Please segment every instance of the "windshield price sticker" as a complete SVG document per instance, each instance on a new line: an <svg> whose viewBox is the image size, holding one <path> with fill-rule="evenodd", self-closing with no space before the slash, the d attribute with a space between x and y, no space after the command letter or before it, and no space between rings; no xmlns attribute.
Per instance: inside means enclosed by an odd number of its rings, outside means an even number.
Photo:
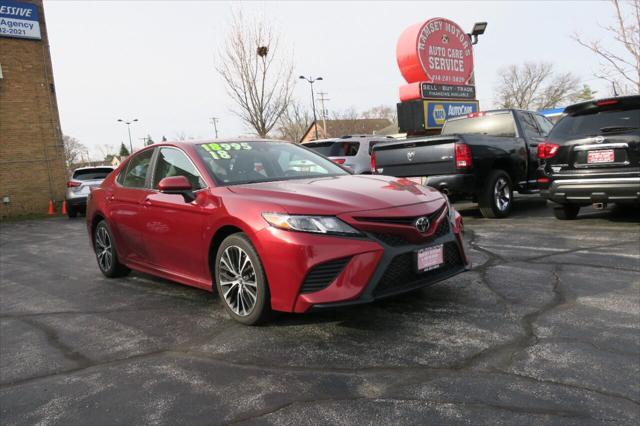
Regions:
<svg viewBox="0 0 640 426"><path fill-rule="evenodd" d="M232 159L229 151L252 150L251 146L247 143L212 143L208 144L203 144L202 147L209 153L212 158L216 160L223 159Z"/></svg>

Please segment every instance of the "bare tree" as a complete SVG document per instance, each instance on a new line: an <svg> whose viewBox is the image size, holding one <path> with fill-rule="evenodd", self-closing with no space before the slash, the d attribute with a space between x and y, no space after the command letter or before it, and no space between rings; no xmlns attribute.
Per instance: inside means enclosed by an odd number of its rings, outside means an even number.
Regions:
<svg viewBox="0 0 640 426"><path fill-rule="evenodd" d="M103 160L111 159L113 157L118 153L118 150L115 145L107 144L97 145L97 149L101 156Z"/></svg>
<svg viewBox="0 0 640 426"><path fill-rule="evenodd" d="M397 123L397 111L395 107L384 105L379 105L363 112L361 116L364 118L383 119L387 119L394 123Z"/></svg>
<svg viewBox="0 0 640 426"><path fill-rule="evenodd" d="M71 168L74 164L88 160L88 150L86 146L79 142L79 140L73 137L67 135L63 135L64 152L65 156L65 161L67 168Z"/></svg>
<svg viewBox="0 0 640 426"><path fill-rule="evenodd" d="M640 0L630 0L623 2L616 0L611 0L615 13L615 23L603 28L612 35L613 40L587 40L577 33L573 35L574 40L597 55L601 59L600 69L595 76L606 80L617 86L617 90L621 93L640 93Z"/></svg>
<svg viewBox="0 0 640 426"><path fill-rule="evenodd" d="M290 102L294 81L292 77L293 69L290 61L286 60L280 50L279 37L265 21L246 20L240 12L233 16L231 29L224 47L219 54L216 69L225 82L227 91L234 101L237 108L233 111L244 123L262 137L266 137L286 110Z"/></svg>
<svg viewBox="0 0 640 426"><path fill-rule="evenodd" d="M496 88L497 102L500 108L516 108L536 110L555 107L569 101L578 89L578 78L571 73L555 74L553 68L553 64L544 62L526 62L520 66L516 65L511 65L499 70L499 82Z"/></svg>
<svg viewBox="0 0 640 426"><path fill-rule="evenodd" d="M313 121L311 113L298 102L292 101L281 116L277 126L278 128L279 138L294 142L300 142L306 131Z"/></svg>

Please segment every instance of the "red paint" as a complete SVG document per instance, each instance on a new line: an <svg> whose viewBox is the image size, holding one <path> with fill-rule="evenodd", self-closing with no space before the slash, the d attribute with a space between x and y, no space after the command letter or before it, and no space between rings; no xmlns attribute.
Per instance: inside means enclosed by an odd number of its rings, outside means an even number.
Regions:
<svg viewBox="0 0 640 426"><path fill-rule="evenodd" d="M256 249L267 277L273 310L303 313L315 304L348 301L358 297L367 287L385 252L384 246L369 238L349 238L281 230L270 226L260 215L264 212L283 212L294 214L334 215L361 231L382 232L399 235L415 243L427 243L433 231L422 235L411 225L399 225L365 221L362 217L377 218L427 215L441 208L446 201L438 191L401 179L385 176L370 176L354 175L217 187L190 142L154 145L138 152L107 177L101 187L93 191L87 207L87 224L90 234L94 216L101 215L110 225L119 259L131 268L192 286L212 291L212 274L209 255L216 233L224 227L233 226L246 234ZM159 146L174 146L185 152L196 166L209 188L197 191L195 201L187 202L181 194L162 193L157 190L124 188L114 181L129 161L140 153ZM350 256L350 261L337 278L326 288L317 292L300 295L300 288L309 270L318 264ZM451 228L460 242L459 216L454 212L455 222ZM436 221L449 220L444 212ZM181 184L174 179L168 183Z"/></svg>
<svg viewBox="0 0 640 426"><path fill-rule="evenodd" d="M396 58L402 75L409 84L423 81L441 84L460 85L473 84L473 55L471 42L468 36L456 23L444 18L434 18L422 23L412 25L401 34L396 47Z"/></svg>
<svg viewBox="0 0 640 426"><path fill-rule="evenodd" d="M411 83L400 86L399 91L399 97L402 102L414 100L418 99L422 99L421 86L421 82L414 82L416 83Z"/></svg>

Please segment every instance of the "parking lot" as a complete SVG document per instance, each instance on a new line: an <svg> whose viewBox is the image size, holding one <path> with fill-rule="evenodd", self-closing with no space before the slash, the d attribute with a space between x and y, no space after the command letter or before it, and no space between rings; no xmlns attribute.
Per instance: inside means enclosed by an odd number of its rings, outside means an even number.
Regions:
<svg viewBox="0 0 640 426"><path fill-rule="evenodd" d="M83 219L62 218L1 224L0 338L0 412L3 424L59 424L63 425L160 424L209 425L235 423L316 424L438 424L561 423L565 424L636 423L640 414L640 218L632 213L586 210L577 221L554 220L549 206L535 196L518 199L513 216L503 220L484 220L475 209L463 206L467 247L474 269L428 289L363 306L299 315L281 315L264 327L245 327L227 318L216 295L137 273L112 281L101 276L88 242Z"/></svg>

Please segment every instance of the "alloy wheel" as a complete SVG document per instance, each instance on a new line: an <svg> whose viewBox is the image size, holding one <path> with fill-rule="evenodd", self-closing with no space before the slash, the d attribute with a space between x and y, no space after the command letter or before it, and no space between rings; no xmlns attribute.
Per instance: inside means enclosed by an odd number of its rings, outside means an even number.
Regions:
<svg viewBox="0 0 640 426"><path fill-rule="evenodd" d="M111 240L109 234L104 226L100 226L102 227L98 227L95 238L96 244L96 253L98 261L100 267L103 271L107 271L111 268L113 261L112 247Z"/></svg>
<svg viewBox="0 0 640 426"><path fill-rule="evenodd" d="M494 199L497 207L500 211L504 211L508 208L511 201L511 194L509 186L507 181L504 177L500 177L496 182L494 189Z"/></svg>
<svg viewBox="0 0 640 426"><path fill-rule="evenodd" d="M220 259L218 267L219 275L219 281L223 296L225 301L234 313L240 316L247 316L252 312L256 304L257 298L257 286L255 268L248 254L241 248L237 246L229 246L224 251Z"/></svg>

